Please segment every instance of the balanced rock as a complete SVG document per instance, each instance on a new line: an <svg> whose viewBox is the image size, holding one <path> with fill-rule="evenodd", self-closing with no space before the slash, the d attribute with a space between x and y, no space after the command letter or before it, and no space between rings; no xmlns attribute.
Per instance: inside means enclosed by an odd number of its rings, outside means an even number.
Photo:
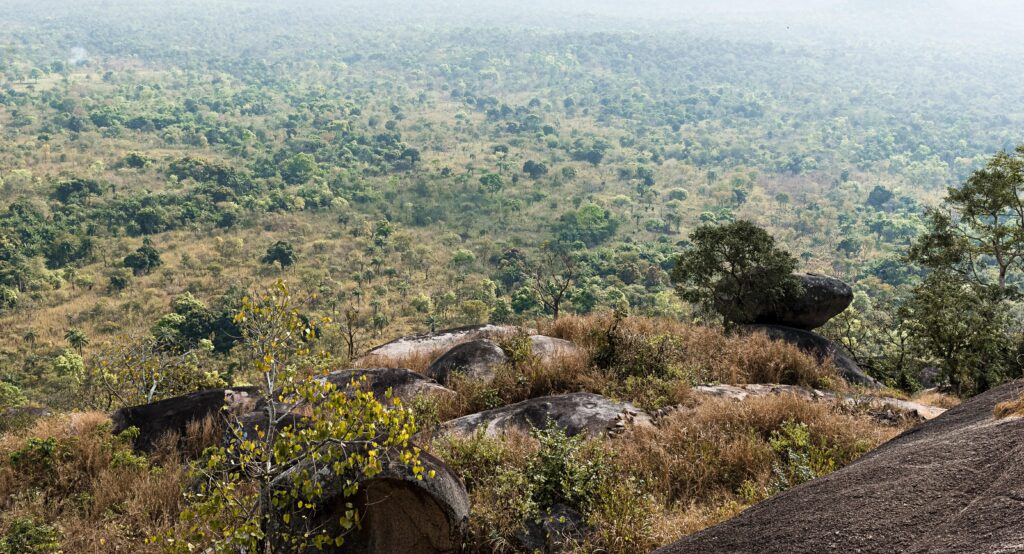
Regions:
<svg viewBox="0 0 1024 554"><path fill-rule="evenodd" d="M508 361L508 357L499 345L487 339L480 339L457 345L433 362L426 370L424 374L445 386L453 374L460 374L475 379L492 379L497 368Z"/></svg>
<svg viewBox="0 0 1024 554"><path fill-rule="evenodd" d="M630 424L645 425L651 424L650 416L630 403L615 401L600 395L582 392L534 398L514 404L461 417L441 424L435 436L450 434L470 435L482 428L487 436L497 436L510 431L528 433L534 429L543 429L551 425L557 426L570 436L582 433L597 435L606 433L617 434Z"/></svg>
<svg viewBox="0 0 1024 554"><path fill-rule="evenodd" d="M354 497L345 497L344 480L336 478L328 463L314 473L312 479L324 489L312 521L304 522L312 528L319 528L329 533L340 535L345 531L338 526L339 519L345 515L346 504L350 502L361 515L360 526L347 534L343 545L309 552L359 554L409 553L438 554L457 552L461 544L469 513L469 498L462 480L442 461L423 451L420 455L425 477L414 475L410 467L391 456L386 458L380 473L361 481ZM293 531L302 532L302 518L292 518ZM279 477L280 482L292 477L290 472Z"/></svg>
<svg viewBox="0 0 1024 554"><path fill-rule="evenodd" d="M119 409L112 416L114 434L120 433L132 426L139 430L139 434L134 443L136 449L144 451L152 451L163 436L172 433L184 436L190 423L201 421L209 417L215 419L219 425L224 425L226 419L221 417L226 406L230 413L238 415L251 412L259 401L258 391L254 386L226 389L213 389L165 399L147 404Z"/></svg>
<svg viewBox="0 0 1024 554"><path fill-rule="evenodd" d="M806 330L811 330L822 326L831 319L845 310L853 301L853 292L850 286L837 278L811 273L796 275L802 285L802 294L778 306L763 306L754 318L754 323L781 325Z"/></svg>
<svg viewBox="0 0 1024 554"><path fill-rule="evenodd" d="M843 347L818 334L806 330L778 325L766 325L760 324L743 326L749 332L764 332L769 338L793 344L804 351L815 356L821 362L831 360L846 381L854 384L872 387L879 387L878 383L864 372L850 356Z"/></svg>

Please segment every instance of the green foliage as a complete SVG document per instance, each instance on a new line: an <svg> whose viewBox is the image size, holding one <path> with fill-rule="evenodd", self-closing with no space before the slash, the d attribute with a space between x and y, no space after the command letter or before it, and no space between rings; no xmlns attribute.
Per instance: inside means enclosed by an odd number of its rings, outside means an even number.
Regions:
<svg viewBox="0 0 1024 554"><path fill-rule="evenodd" d="M209 448L203 459L193 465L192 474L199 485L187 494L188 507L181 515L187 529L184 537L163 536L171 552L191 552L198 548L212 548L214 552L241 551L305 552L312 548L341 547L347 532L359 524L360 513L348 502L340 520L325 526L316 521L317 508L329 491L351 499L364 479L378 475L389 462L405 464L418 479L429 478L418 459L419 449L408 443L416 430L414 412L388 393L387 405L377 400L372 392L363 389L366 381L353 381L341 391L325 380L302 377L299 370L315 360L310 345L317 335L315 322L302 317L286 285L281 281L271 290L244 300L237 318L249 356L248 360L265 397L279 399L266 405L264 422L247 435L240 423L231 427L227 446ZM294 423L288 414L305 413L301 424Z"/></svg>
<svg viewBox="0 0 1024 554"><path fill-rule="evenodd" d="M683 251L672 274L672 279L680 296L686 300L700 305L707 310L716 310L728 323L747 323L752 321L759 307L783 303L787 298L799 293L799 282L792 274L797 266L796 260L787 252L775 246L774 238L762 229L747 221L739 221L723 225L701 225L691 235L692 246Z"/></svg>
<svg viewBox="0 0 1024 554"><path fill-rule="evenodd" d="M141 275L148 274L163 264L159 253L148 239L144 239L143 245L133 252L127 255L123 261L123 265L127 268L131 269L136 276Z"/></svg>
<svg viewBox="0 0 1024 554"><path fill-rule="evenodd" d="M772 432L769 443L777 458L773 465L773 475L769 487L770 494L775 494L815 478L826 475L836 469L836 460L834 451L823 443L813 440L808 426L804 423L786 421L779 429Z"/></svg>
<svg viewBox="0 0 1024 554"><path fill-rule="evenodd" d="M935 271L913 290L911 298L901 307L901 314L908 322L909 330L919 355L925 360L939 364L942 378L957 394L968 396L987 390L1009 376L1021 375L1021 366L1016 357L1010 324L1011 320L1010 307L998 289L980 287L949 271Z"/></svg>
<svg viewBox="0 0 1024 554"><path fill-rule="evenodd" d="M13 384L2 381L0 381L0 410L21 407L27 403L27 399L21 389Z"/></svg>
<svg viewBox="0 0 1024 554"><path fill-rule="evenodd" d="M296 256L292 244L286 241L277 241L267 249L265 254L261 259L261 263L268 264L278 263L283 270L292 265L296 262Z"/></svg>
<svg viewBox="0 0 1024 554"><path fill-rule="evenodd" d="M63 537L59 530L52 526L40 523L29 517L16 517L8 526L7 530L0 538L0 554L58 554L60 550L60 543Z"/></svg>
<svg viewBox="0 0 1024 554"><path fill-rule="evenodd" d="M592 509L601 492L601 483L610 477L607 472L612 469L609 456L594 442L588 441L584 435L567 436L563 430L552 424L546 428L536 430L531 434L540 443L538 452L527 465L526 475L532 480L532 499L541 508L550 508L558 504L565 504L586 511Z"/></svg>

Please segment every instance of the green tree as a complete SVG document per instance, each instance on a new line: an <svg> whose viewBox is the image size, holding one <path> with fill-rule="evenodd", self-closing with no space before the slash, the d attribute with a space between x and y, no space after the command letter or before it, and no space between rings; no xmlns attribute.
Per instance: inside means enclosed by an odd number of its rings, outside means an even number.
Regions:
<svg viewBox="0 0 1024 554"><path fill-rule="evenodd" d="M277 263L281 266L282 271L295 263L296 259L293 246L289 242L283 241L277 241L267 249L266 253L261 259L261 263L270 264Z"/></svg>
<svg viewBox="0 0 1024 554"><path fill-rule="evenodd" d="M909 253L910 259L928 268L953 271L980 285L994 282L1002 291L1007 289L1007 278L1012 270L1021 270L1024 260L1024 144L1011 153L998 152L984 168L977 170L960 188L950 188L944 201L945 210L930 209L927 218L928 230L913 245Z"/></svg>
<svg viewBox="0 0 1024 554"><path fill-rule="evenodd" d="M691 246L680 254L672 276L677 292L684 300L698 305L707 311L716 310L728 324L739 324L751 322L761 306L781 303L787 298L799 293L799 282L793 274L798 262L792 255L776 246L773 236L749 221L740 220L726 225L701 225L690 236Z"/></svg>
<svg viewBox="0 0 1024 554"><path fill-rule="evenodd" d="M280 170L282 179L289 184L301 184L307 182L318 173L319 167L315 159L311 154L305 153L299 153L292 157L287 159L282 165Z"/></svg>
<svg viewBox="0 0 1024 554"><path fill-rule="evenodd" d="M908 324L914 347L925 362L939 364L942 377L957 395L967 396L982 392L1009 376L1019 376L1020 365L1013 353L1013 342L1010 330L1011 317L1009 307L1000 290L995 286L982 287L950 271L934 271L919 285L913 289L912 297L900 308L901 315Z"/></svg>
<svg viewBox="0 0 1024 554"><path fill-rule="evenodd" d="M504 186L504 181L500 175L493 173L488 173L480 178L481 185L488 193L495 194L501 191Z"/></svg>
<svg viewBox="0 0 1024 554"><path fill-rule="evenodd" d="M230 426L228 446L208 450L206 458L193 466L192 474L199 482L187 495L188 506L181 516L188 526L187 536L167 543L171 550L183 553L210 548L212 552L297 553L341 547L347 533L359 524L360 513L349 504L340 518L327 525L314 523L326 490L338 490L351 499L359 489L360 482L381 472L385 464L396 462L408 465L411 473L421 479L433 477L424 473L418 450L408 443L416 429L414 414L396 398L389 398L387 406L355 380L342 390L324 379L303 378L301 373L318 359L313 347L320 322L312 322L300 315L297 303L281 281L273 289L245 300L236 320L243 333L249 367L265 398L276 398L280 401L265 403L262 422L247 434L238 423ZM300 425L293 422L296 413L305 414Z"/></svg>
<svg viewBox="0 0 1024 554"><path fill-rule="evenodd" d="M73 348L81 355L84 347L88 345L90 341L87 335L80 329L76 327L71 327L66 330L64 337L68 344Z"/></svg>
<svg viewBox="0 0 1024 554"><path fill-rule="evenodd" d="M124 266L131 269L136 276L150 273L154 269L162 265L162 261L159 253L153 245L149 238L143 240L143 245L135 251L126 256L123 261Z"/></svg>
<svg viewBox="0 0 1024 554"><path fill-rule="evenodd" d="M579 258L575 253L568 250L565 245L548 242L543 245L539 254L536 258L528 262L527 269L529 277L527 282L529 287L545 309L556 321L559 317L562 305L570 296L583 268ZM513 304L515 307L517 298L513 298Z"/></svg>

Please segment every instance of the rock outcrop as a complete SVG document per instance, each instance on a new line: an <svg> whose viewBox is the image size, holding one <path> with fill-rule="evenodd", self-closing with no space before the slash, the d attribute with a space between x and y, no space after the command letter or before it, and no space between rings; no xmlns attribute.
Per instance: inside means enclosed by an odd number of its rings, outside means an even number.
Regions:
<svg viewBox="0 0 1024 554"><path fill-rule="evenodd" d="M728 521L685 538L656 552L660 554L752 554L887 553L926 554L1010 553L1024 551L1024 418L993 419L993 409L998 403L1021 396L1024 380L1000 386L908 431L833 474L807 482L748 509Z"/></svg>
<svg viewBox="0 0 1024 554"><path fill-rule="evenodd" d="M442 554L458 552L469 514L469 497L462 481L444 462L422 451L420 457L426 477L418 478L406 464L389 457L379 474L360 482L359 489L353 498L344 496L344 480L336 478L328 466L314 473L312 480L323 487L323 494L311 525L340 535L343 530L337 527L339 519L344 515L347 503L351 503L362 515L360 527L347 534L343 546L310 552L357 554L409 553ZM291 479L291 474L287 473L278 479ZM301 523L298 517L291 524Z"/></svg>
<svg viewBox="0 0 1024 554"><path fill-rule="evenodd" d="M790 385L764 384L747 384L745 385L702 385L693 387L693 392L699 395L741 401L751 398L767 396L789 394L816 401L839 402L862 409L876 418L886 420L910 420L919 422L933 419L943 414L947 410L939 407L931 406L912 401L880 396L838 394L830 392Z"/></svg>
<svg viewBox="0 0 1024 554"><path fill-rule="evenodd" d="M550 362L564 356L570 356L577 353L579 349L573 342L562 339L555 338L542 335L530 335L532 354L544 362Z"/></svg>
<svg viewBox="0 0 1024 554"><path fill-rule="evenodd" d="M373 392L378 401L384 402L386 390L391 389L393 397L401 398L403 402L411 402L416 396L438 394L449 395L454 393L426 376L404 368L357 368L334 371L323 378L343 391L354 380L359 381L365 377L364 388Z"/></svg>
<svg viewBox="0 0 1024 554"><path fill-rule="evenodd" d="M497 368L508 361L508 357L499 345L487 339L480 339L457 345L433 362L425 372L426 376L435 380L443 385L447 385L452 375L457 374L464 375L469 378L486 380L493 378Z"/></svg>
<svg viewBox="0 0 1024 554"><path fill-rule="evenodd" d="M442 424L434 436L450 434L470 435L482 428L488 436L496 436L511 431L527 433L534 429L542 429L552 424L564 430L567 435L586 433L593 435L622 432L628 424L647 425L651 423L650 416L630 403L615 401L600 395L589 393L573 393L535 398L514 404L461 417Z"/></svg>
<svg viewBox="0 0 1024 554"><path fill-rule="evenodd" d="M802 294L778 306L762 306L753 321L754 323L775 324L806 330L812 330L822 326L835 316L843 312L853 301L853 292L850 286L837 278L811 273L795 275L801 282Z"/></svg>
<svg viewBox="0 0 1024 554"><path fill-rule="evenodd" d="M207 390L162 400L153 403L119 409L111 416L114 432L119 433L131 427L139 428L139 434L134 443L135 448L142 451L152 451L163 436L169 433L176 433L180 436L184 436L190 423L212 417L221 425L226 421L221 415L226 406L231 413L238 415L250 412L255 408L259 399L257 389L253 387L239 387L241 388Z"/></svg>
<svg viewBox="0 0 1024 554"><path fill-rule="evenodd" d="M380 358L397 358L419 354L428 355L441 350L447 350L458 344L476 339L495 338L512 334L518 331L517 327L497 325L478 325L445 330L432 333L408 336L397 339L372 349L365 354L361 359ZM355 361L359 364L360 360Z"/></svg>
<svg viewBox="0 0 1024 554"><path fill-rule="evenodd" d="M792 344L804 351L813 355L820 361L830 360L837 368L844 379L851 383L874 388L878 387L878 383L864 372L841 346L818 334L805 330L777 325L758 324L743 326L748 332L763 332L770 338Z"/></svg>

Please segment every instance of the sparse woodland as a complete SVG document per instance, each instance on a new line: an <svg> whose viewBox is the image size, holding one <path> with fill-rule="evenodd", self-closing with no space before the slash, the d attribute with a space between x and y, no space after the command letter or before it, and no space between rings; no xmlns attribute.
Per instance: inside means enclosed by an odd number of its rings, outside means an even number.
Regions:
<svg viewBox="0 0 1024 554"><path fill-rule="evenodd" d="M76 2L74 11L56 9L62 2L13 0L0 5L0 421L0 553L267 552L282 545L260 535L295 516L277 504L315 502L324 494L313 485L272 501L271 482L325 453L367 479L387 468L378 447L412 468L434 456L462 478L471 506L460 548L464 552L529 552L537 528L567 517L580 524L556 544L564 552L646 552L728 518L779 492L840 468L916 423L913 418L882 416L865 395L942 409L1022 374L1021 288L1024 283L1024 79L1014 60L958 46L942 50L874 43L872 33L835 36L828 17L807 14L806 39L788 44L725 17L714 32L597 15L590 22L542 10L484 15L430 1L404 16L363 5L316 4L305 11L258 1ZM398 337L486 323L520 330L495 342L503 361L488 379L452 378L447 395L404 399L338 391L310 378L353 367L405 368L423 374L448 349L385 357L368 351ZM237 428L201 421L143 453L134 448L138 428L114 434L113 411L204 390L250 387L315 423L232 441ZM656 422L611 436L569 435L555 427L505 435L434 436L450 420L536 398L584 392L631 404ZM852 304L817 331L842 348L878 389L849 384L839 364L741 327L756 323L757 302L782 305L801 292L793 271L832 275L852 286ZM785 385L819 392L818 398L776 393L735 401L698 390L700 386ZM546 357L530 346L529 332L575 344L572 354ZM364 451L329 450L356 441L333 426L363 427ZM338 535L317 535L331 547L358 523L347 511ZM195 522L240 505L231 521ZM998 408L1005 418L1022 412L1020 401Z"/></svg>

